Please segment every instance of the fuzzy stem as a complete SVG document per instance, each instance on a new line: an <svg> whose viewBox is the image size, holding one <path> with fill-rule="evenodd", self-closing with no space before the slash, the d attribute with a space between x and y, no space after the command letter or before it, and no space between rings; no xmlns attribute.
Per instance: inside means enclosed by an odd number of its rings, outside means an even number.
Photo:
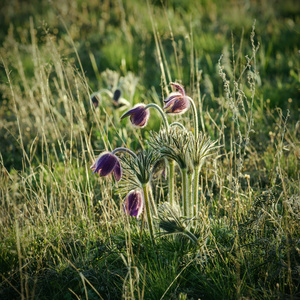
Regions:
<svg viewBox="0 0 300 300"><path fill-rule="evenodd" d="M166 129L167 131L169 128L169 124L166 116L164 112L159 105L158 105L154 103L151 103L147 105L146 104L145 109L151 108L155 108L158 112L159 110L159 112L162 117L162 119Z"/></svg>
<svg viewBox="0 0 300 300"><path fill-rule="evenodd" d="M194 132L195 140L197 143L198 138L198 134L199 130L198 125L198 116L196 106L192 98L188 97L189 100L191 104L193 112L194 120Z"/></svg>
<svg viewBox="0 0 300 300"><path fill-rule="evenodd" d="M152 188L149 184L148 189L149 195L151 206L153 210L154 215L157 219L158 218L158 214L156 204L153 196L152 189Z"/></svg>
<svg viewBox="0 0 300 300"><path fill-rule="evenodd" d="M184 125L182 123L176 122L174 122L170 124L170 127L177 126L183 129L185 129Z"/></svg>
<svg viewBox="0 0 300 300"><path fill-rule="evenodd" d="M131 150L127 148L123 147L119 147L115 149L112 151L112 154L114 154L118 152L126 152L128 153L133 157L137 159L138 159L137 155Z"/></svg>
<svg viewBox="0 0 300 300"><path fill-rule="evenodd" d="M146 183L144 184L143 185L143 190L145 203L147 219L148 223L149 231L151 240L153 245L154 245L154 233L152 217L150 207L149 199L148 188L148 184Z"/></svg>
<svg viewBox="0 0 300 300"><path fill-rule="evenodd" d="M188 230L185 230L185 233L193 242L198 243L199 242L197 238L193 233Z"/></svg>
<svg viewBox="0 0 300 300"><path fill-rule="evenodd" d="M191 217L196 217L196 219L198 214L199 198L199 179L200 171L201 167L199 166L195 166L194 172L194 182L193 189L194 187L193 194L193 216Z"/></svg>
<svg viewBox="0 0 300 300"><path fill-rule="evenodd" d="M183 211L183 215L186 217L188 217L188 205L189 201L188 198L189 194L188 190L189 180L186 167L180 171L182 171L182 191Z"/></svg>
<svg viewBox="0 0 300 300"><path fill-rule="evenodd" d="M193 178L193 172L189 173L188 174L188 192L187 190L188 196L188 216L186 217L191 218L193 217L193 199L192 194L193 190L192 186Z"/></svg>
<svg viewBox="0 0 300 300"><path fill-rule="evenodd" d="M168 179L169 197L169 202L171 206L174 206L174 183L175 177L174 179L175 162L174 160L169 160L169 174Z"/></svg>

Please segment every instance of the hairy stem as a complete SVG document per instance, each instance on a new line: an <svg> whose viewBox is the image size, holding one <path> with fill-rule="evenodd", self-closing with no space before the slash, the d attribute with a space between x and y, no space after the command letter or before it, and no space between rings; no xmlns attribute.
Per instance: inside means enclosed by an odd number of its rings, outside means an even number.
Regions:
<svg viewBox="0 0 300 300"><path fill-rule="evenodd" d="M127 148L123 147L119 147L115 149L112 151L112 154L114 154L118 152L124 152L128 153L133 157L137 159L138 159L137 155L131 150Z"/></svg>
<svg viewBox="0 0 300 300"><path fill-rule="evenodd" d="M152 190L152 187L149 185L148 187L149 197L152 209L153 209L153 210L154 215L157 219L158 217L157 207L153 196Z"/></svg>
<svg viewBox="0 0 300 300"><path fill-rule="evenodd" d="M174 160L169 160L169 174L168 179L169 197L169 202L171 206L174 206L174 185L175 177L174 179L175 162Z"/></svg>
<svg viewBox="0 0 300 300"><path fill-rule="evenodd" d="M148 224L150 236L153 246L154 244L154 233L152 217L150 207L149 198L148 185L146 182L144 185L143 183L143 189L145 204L146 209L146 213Z"/></svg>
<svg viewBox="0 0 300 300"><path fill-rule="evenodd" d="M169 124L166 116L164 112L160 106L154 103L149 103L151 104L146 105L145 109L151 108L155 108L160 114L161 116L166 129L167 131L169 128Z"/></svg>
<svg viewBox="0 0 300 300"><path fill-rule="evenodd" d="M198 116L196 106L192 98L188 97L189 100L191 104L193 112L194 122L194 131L195 141L199 140L198 139L199 128L198 127Z"/></svg>
<svg viewBox="0 0 300 300"><path fill-rule="evenodd" d="M176 122L174 122L170 124L170 127L177 126L181 128L181 129L185 129L184 125L182 123Z"/></svg>
<svg viewBox="0 0 300 300"><path fill-rule="evenodd" d="M192 217L196 217L196 219L198 214L199 200L199 179L200 171L201 167L199 166L195 166L194 173L193 191L193 213Z"/></svg>
<svg viewBox="0 0 300 300"><path fill-rule="evenodd" d="M182 171L182 192L183 210L183 215L186 217L188 217L188 210L189 198L188 200L189 193L188 188L189 184L189 180L186 167L180 171Z"/></svg>
<svg viewBox="0 0 300 300"><path fill-rule="evenodd" d="M192 194L193 190L192 186L193 178L193 172L189 173L188 174L188 192L187 190L188 196L188 213L187 217L190 218L194 217L193 216L193 199Z"/></svg>

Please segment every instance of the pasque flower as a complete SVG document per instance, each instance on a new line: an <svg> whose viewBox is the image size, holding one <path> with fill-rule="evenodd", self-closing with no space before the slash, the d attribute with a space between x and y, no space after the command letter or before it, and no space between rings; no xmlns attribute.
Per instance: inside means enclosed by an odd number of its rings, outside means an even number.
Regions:
<svg viewBox="0 0 300 300"><path fill-rule="evenodd" d="M186 96L185 91L182 85L175 83L172 82L169 84L173 86L179 91L170 93L168 97L164 100L165 104L164 108L166 112L166 113L173 114L181 114L185 112L189 109L190 105L190 97Z"/></svg>
<svg viewBox="0 0 300 300"><path fill-rule="evenodd" d="M95 162L91 167L92 171L93 169L93 174L98 173L100 177L109 175L112 171L114 176L117 181L121 180L122 172L121 166L117 156L109 152L104 152L99 156Z"/></svg>
<svg viewBox="0 0 300 300"><path fill-rule="evenodd" d="M137 190L133 190L127 195L124 202L123 207L124 212L128 214L137 218L140 216L143 210L144 204L144 200L141 191Z"/></svg>
<svg viewBox="0 0 300 300"><path fill-rule="evenodd" d="M150 112L149 109L145 109L146 105L141 103L136 105L132 108L132 109L126 112L122 115L120 119L122 120L124 118L130 116L131 123L135 126L141 128L145 127L147 124L148 120L150 116Z"/></svg>
<svg viewBox="0 0 300 300"><path fill-rule="evenodd" d="M99 104L100 100L101 102L101 96L97 93L93 93L90 98L91 102L95 109L96 108L100 105Z"/></svg>

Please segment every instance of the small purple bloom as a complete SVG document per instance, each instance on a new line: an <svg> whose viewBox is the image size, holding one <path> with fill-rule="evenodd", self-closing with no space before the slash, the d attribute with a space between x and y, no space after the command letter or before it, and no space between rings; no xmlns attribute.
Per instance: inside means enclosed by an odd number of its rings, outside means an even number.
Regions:
<svg viewBox="0 0 300 300"><path fill-rule="evenodd" d="M114 92L113 97L112 99L115 106L119 105L118 104L118 100L120 99L121 95L121 91L120 89L116 89Z"/></svg>
<svg viewBox="0 0 300 300"><path fill-rule="evenodd" d="M182 114L188 110L190 106L190 97L186 96L185 91L182 85L175 83L172 82L169 84L173 86L179 91L170 93L168 97L164 100L165 104L164 108L168 114Z"/></svg>
<svg viewBox="0 0 300 300"><path fill-rule="evenodd" d="M138 104L133 107L133 108L122 115L120 119L121 120L126 117L130 116L131 123L135 126L141 128L145 127L147 124L148 120L150 116L150 112L149 109L145 109L146 104Z"/></svg>
<svg viewBox="0 0 300 300"><path fill-rule="evenodd" d="M101 99L100 100L100 96L95 93L94 92L91 96L91 99L90 97L93 106L96 108L99 106L99 103Z"/></svg>
<svg viewBox="0 0 300 300"><path fill-rule="evenodd" d="M120 180L122 175L122 171L120 163L117 156L109 152L105 152L103 153L102 153L91 167L92 171L93 169L93 174L98 173L100 177L109 175L112 171L114 176L117 181L119 181Z"/></svg>
<svg viewBox="0 0 300 300"><path fill-rule="evenodd" d="M133 191L131 191L126 197L124 202L123 207L124 212L128 214L137 218L138 219L141 214L143 210L144 202L143 196L141 192L142 191L135 190Z"/></svg>

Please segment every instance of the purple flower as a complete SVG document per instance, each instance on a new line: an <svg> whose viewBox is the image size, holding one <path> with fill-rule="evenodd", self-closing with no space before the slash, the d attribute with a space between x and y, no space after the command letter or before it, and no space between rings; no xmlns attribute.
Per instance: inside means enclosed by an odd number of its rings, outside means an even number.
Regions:
<svg viewBox="0 0 300 300"><path fill-rule="evenodd" d="M166 113L173 114L182 114L188 110L190 106L190 97L186 96L185 91L182 85L175 83L172 82L169 84L173 86L179 91L170 93L168 97L164 100L165 104L164 108L166 111Z"/></svg>
<svg viewBox="0 0 300 300"><path fill-rule="evenodd" d="M143 210L144 202L143 196L141 192L137 190L133 190L135 191L131 191L126 197L124 202L123 207L124 212L128 214L137 218L140 216Z"/></svg>
<svg viewBox="0 0 300 300"><path fill-rule="evenodd" d="M93 106L96 108L99 106L100 99L101 101L100 95L96 94L98 93L94 93L91 95L91 99L90 97Z"/></svg>
<svg viewBox="0 0 300 300"><path fill-rule="evenodd" d="M122 171L120 163L117 156L109 152L106 152L102 153L91 167L92 170L94 170L93 173L98 173L100 177L109 175L112 171L116 180L118 181L120 180L122 175Z"/></svg>
<svg viewBox="0 0 300 300"><path fill-rule="evenodd" d="M137 127L142 128L146 126L150 115L149 109L145 109L146 104L138 104L133 107L133 108L122 115L120 119L121 120L126 117L130 116L130 119L132 124Z"/></svg>

